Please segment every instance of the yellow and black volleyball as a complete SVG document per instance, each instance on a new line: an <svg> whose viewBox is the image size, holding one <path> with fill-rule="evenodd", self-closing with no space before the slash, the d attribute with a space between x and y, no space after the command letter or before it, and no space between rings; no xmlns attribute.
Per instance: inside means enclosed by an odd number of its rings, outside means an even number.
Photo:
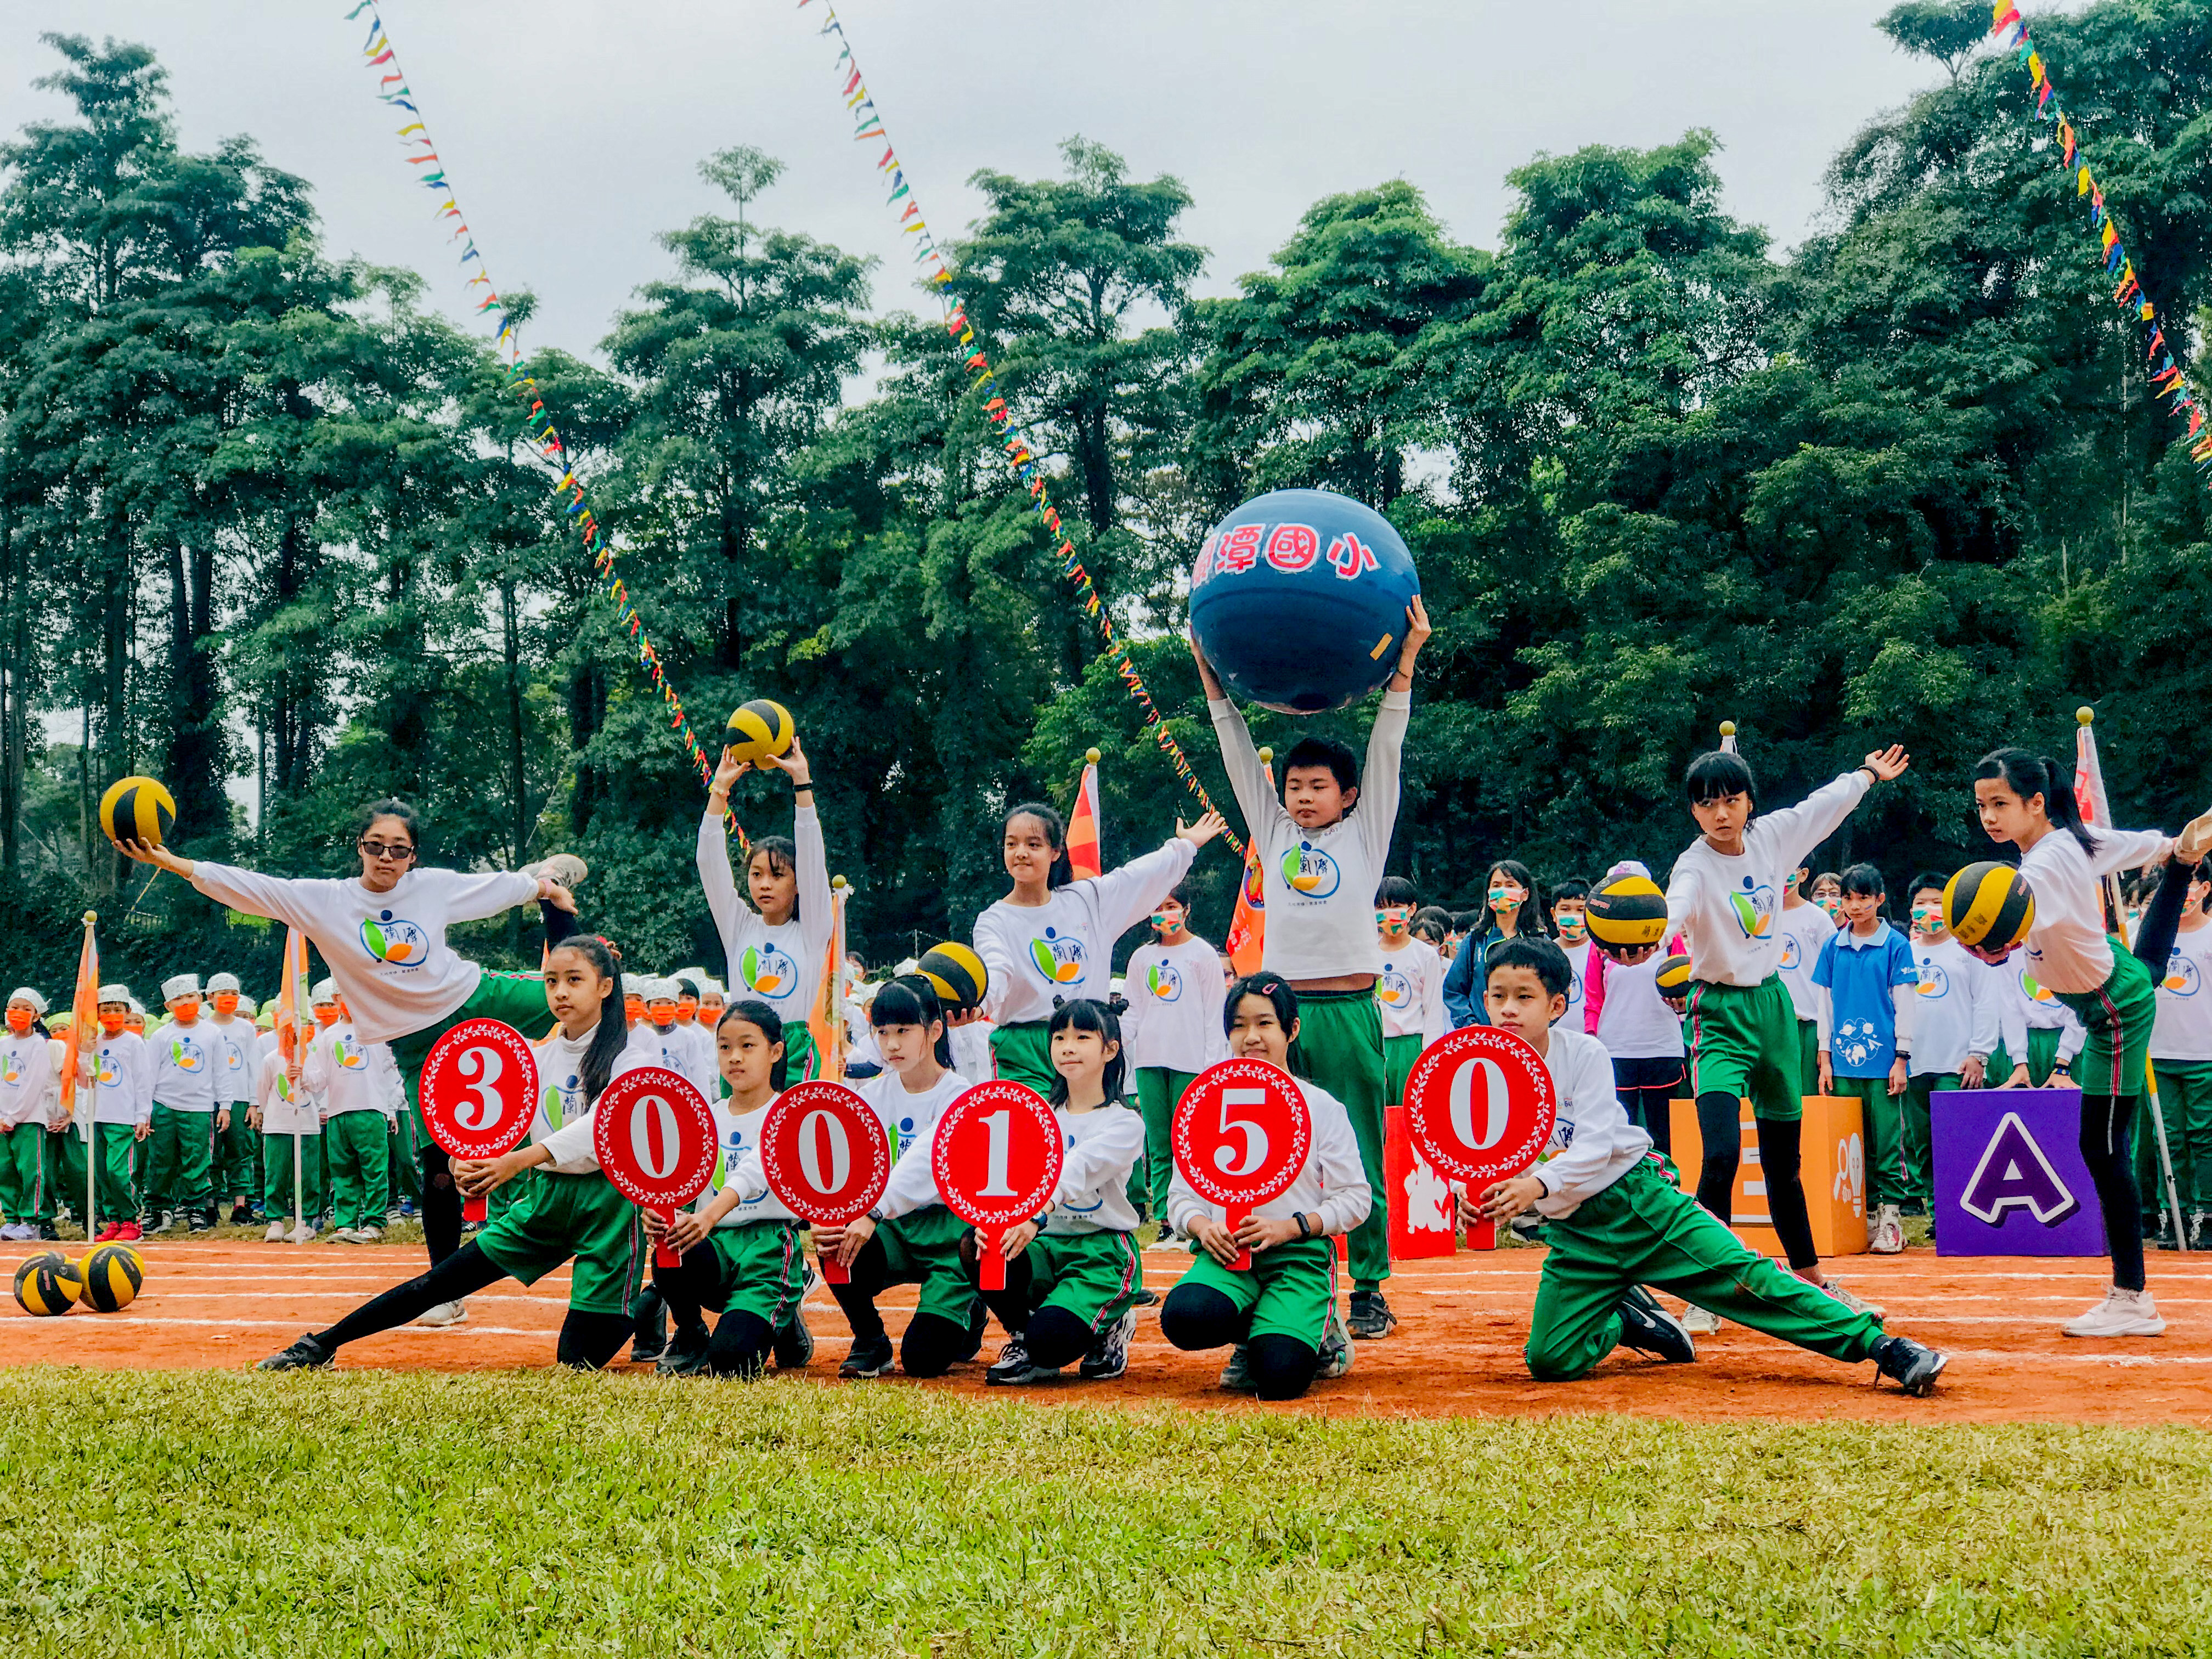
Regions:
<svg viewBox="0 0 2212 1659"><path fill-rule="evenodd" d="M99 1312L114 1312L130 1305L138 1293L144 1277L144 1261L138 1253L120 1243L98 1247L79 1260L75 1268L82 1284L82 1300L87 1307Z"/></svg>
<svg viewBox="0 0 2212 1659"><path fill-rule="evenodd" d="M1660 963L1655 976L1655 986L1662 998L1686 998L1692 988L1691 957L1686 953L1675 953L1668 956Z"/></svg>
<svg viewBox="0 0 2212 1659"><path fill-rule="evenodd" d="M112 841L130 840L162 846L177 813L174 800L161 781L144 776L130 776L118 781L105 792L99 806L99 819L102 830Z"/></svg>
<svg viewBox="0 0 2212 1659"><path fill-rule="evenodd" d="M949 940L934 945L918 960L916 971L929 981L946 1009L963 1013L980 1006L988 986L988 971L980 957L969 946Z"/></svg>
<svg viewBox="0 0 2212 1659"><path fill-rule="evenodd" d="M19 1265L14 1275L14 1294L20 1305L33 1316L50 1316L65 1314L77 1299L82 1286L75 1267L58 1251L50 1251L33 1255Z"/></svg>
<svg viewBox="0 0 2212 1659"><path fill-rule="evenodd" d="M1587 906L1586 925L1592 938L1601 945L1614 949L1638 948L1658 945L1667 933L1668 907L1664 893L1650 878L1632 874L1617 877L1602 884L1590 894Z"/></svg>
<svg viewBox="0 0 2212 1659"><path fill-rule="evenodd" d="M766 699L754 699L743 704L731 714L726 731L725 744L738 760L756 764L770 757L781 757L789 750L796 735L792 714L782 705Z"/></svg>
<svg viewBox="0 0 2212 1659"><path fill-rule="evenodd" d="M2034 920L2034 901L2030 889L2015 866L1986 860L1968 866L1955 874L1944 889L1942 903L1945 925L1961 944L2001 952L2024 943Z"/></svg>

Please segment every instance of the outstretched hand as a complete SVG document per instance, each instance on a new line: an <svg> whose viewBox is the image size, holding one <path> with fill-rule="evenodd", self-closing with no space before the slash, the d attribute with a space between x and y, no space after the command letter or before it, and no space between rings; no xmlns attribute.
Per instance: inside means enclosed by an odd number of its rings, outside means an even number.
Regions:
<svg viewBox="0 0 2212 1659"><path fill-rule="evenodd" d="M1901 775L1910 766L1910 759L1901 745L1893 744L1885 750L1870 751L1863 764L1880 781L1891 781Z"/></svg>
<svg viewBox="0 0 2212 1659"><path fill-rule="evenodd" d="M1176 837L1190 843L1195 848L1200 848L1224 832L1227 827L1224 817L1217 811L1208 811L1194 823L1185 824L1178 817Z"/></svg>
<svg viewBox="0 0 2212 1659"><path fill-rule="evenodd" d="M192 861L181 857L162 845L136 840L115 839L112 843L124 855L137 861L148 864L188 879L194 871Z"/></svg>
<svg viewBox="0 0 2212 1659"><path fill-rule="evenodd" d="M752 769L750 763L737 759L730 747L726 746L710 784L710 796L726 797L737 781Z"/></svg>
<svg viewBox="0 0 2212 1659"><path fill-rule="evenodd" d="M783 772L789 777L795 791L811 788L811 769L801 744L794 735L789 750L784 756L765 756L761 763L762 769L774 769Z"/></svg>
<svg viewBox="0 0 2212 1659"><path fill-rule="evenodd" d="M1407 613L1407 631L1401 650L1392 690L1409 689L1415 660L1433 631L1421 598L1417 593L1410 602ZM1396 679L1402 677L1407 685L1397 686Z"/></svg>
<svg viewBox="0 0 2212 1659"><path fill-rule="evenodd" d="M1224 700L1225 694L1197 637L1194 628L1186 629L1194 660L1206 696L1210 701Z"/></svg>

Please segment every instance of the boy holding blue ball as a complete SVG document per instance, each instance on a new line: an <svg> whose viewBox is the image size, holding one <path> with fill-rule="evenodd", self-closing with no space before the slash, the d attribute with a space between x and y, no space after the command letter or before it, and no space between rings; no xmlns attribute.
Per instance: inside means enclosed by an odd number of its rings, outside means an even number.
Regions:
<svg viewBox="0 0 2212 1659"><path fill-rule="evenodd" d="M1302 1029L1290 1052L1292 1069L1345 1103L1376 1204L1349 1239L1353 1286L1347 1328L1355 1339L1382 1338L1396 1325L1381 1288L1389 1273L1389 1208L1383 1151L1386 1069L1382 1026L1374 990L1383 965L1371 902L1383 878L1400 799L1400 769L1414 661L1432 630L1419 596L1407 607L1406 634L1374 723L1364 769L1341 744L1304 738L1284 757L1282 799L1278 800L1242 714L1227 696L1193 633L1192 650L1230 780L1254 842L1267 897L1262 970L1285 979L1298 998Z"/></svg>

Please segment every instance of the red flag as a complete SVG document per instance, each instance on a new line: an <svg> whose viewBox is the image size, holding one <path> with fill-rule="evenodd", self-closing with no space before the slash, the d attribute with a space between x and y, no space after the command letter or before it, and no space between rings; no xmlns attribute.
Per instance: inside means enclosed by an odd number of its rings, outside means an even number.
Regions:
<svg viewBox="0 0 2212 1659"><path fill-rule="evenodd" d="M65 1059L61 1084L61 1101L65 1113L75 1115L75 1095L81 1056L86 1044L97 1041L99 966L94 930L95 914L88 910L83 916L84 932L72 1007L71 1024L65 1040Z"/></svg>
<svg viewBox="0 0 2212 1659"><path fill-rule="evenodd" d="M1263 877L1258 860L1257 838L1248 845L1240 887L1224 947L1238 975L1247 975L1258 972L1262 964L1265 926ZM1270 756L1262 757L1271 792L1273 786Z"/></svg>
<svg viewBox="0 0 2212 1659"><path fill-rule="evenodd" d="M1097 878L1103 874L1097 792L1097 769L1095 750L1085 767L1067 826L1066 848L1073 878Z"/></svg>

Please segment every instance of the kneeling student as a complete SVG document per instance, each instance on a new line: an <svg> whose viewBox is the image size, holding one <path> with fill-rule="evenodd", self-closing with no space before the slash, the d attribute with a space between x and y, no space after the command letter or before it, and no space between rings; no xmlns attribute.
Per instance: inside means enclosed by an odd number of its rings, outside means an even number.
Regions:
<svg viewBox="0 0 2212 1659"><path fill-rule="evenodd" d="M1607 1051L1589 1035L1553 1026L1565 1011L1571 970L1557 946L1542 939L1504 941L1489 952L1485 1004L1490 1024L1522 1037L1543 1056L1553 1082L1559 1115L1550 1144L1531 1172L1488 1187L1476 1205L1462 1200L1462 1213L1503 1222L1532 1206L1548 1220L1547 1245L1525 1352L1530 1372L1540 1381L1575 1380L1587 1375L1619 1344L1676 1362L1696 1358L1689 1333L1639 1285L1660 1287L1742 1324L1849 1364L1869 1359L1914 1396L1930 1393L1948 1357L1901 1336L1886 1336L1878 1317L1847 1308L1815 1286L1750 1249L1677 1185L1672 1169L1619 1103Z"/></svg>
<svg viewBox="0 0 2212 1659"><path fill-rule="evenodd" d="M1122 1098L1127 1073L1119 1021L1109 1004L1079 998L1057 1007L1048 1023L1048 1048L1056 1076L1050 1099L1066 1145L1062 1171L1052 1203L1040 1221L1012 1228L1001 1241L1008 1266L1006 1287L980 1294L1010 1335L986 1376L987 1383L1020 1385L1046 1380L1078 1360L1085 1380L1109 1380L1123 1374L1136 1322L1133 1301L1143 1281L1135 1231L1140 1219L1128 1194L1131 1173L1146 1152L1147 1124Z"/></svg>
<svg viewBox="0 0 2212 1659"><path fill-rule="evenodd" d="M1219 1214L1189 1187L1178 1169L1170 1190L1170 1223L1200 1245L1203 1253L1162 1304L1161 1333L1177 1348L1191 1351L1236 1345L1219 1386L1278 1401L1299 1397L1316 1377L1339 1377L1352 1369L1352 1346L1335 1302L1337 1255L1332 1239L1360 1225L1375 1203L1345 1104L1311 1082L1294 1079L1311 1114L1311 1138L1305 1162L1288 1190L1257 1207L1231 1234ZM1298 996L1279 975L1265 972L1240 980L1229 989L1224 1018L1231 1058L1263 1060L1284 1070L1299 1028ZM1252 1266L1240 1272L1228 1266L1248 1247Z"/></svg>

